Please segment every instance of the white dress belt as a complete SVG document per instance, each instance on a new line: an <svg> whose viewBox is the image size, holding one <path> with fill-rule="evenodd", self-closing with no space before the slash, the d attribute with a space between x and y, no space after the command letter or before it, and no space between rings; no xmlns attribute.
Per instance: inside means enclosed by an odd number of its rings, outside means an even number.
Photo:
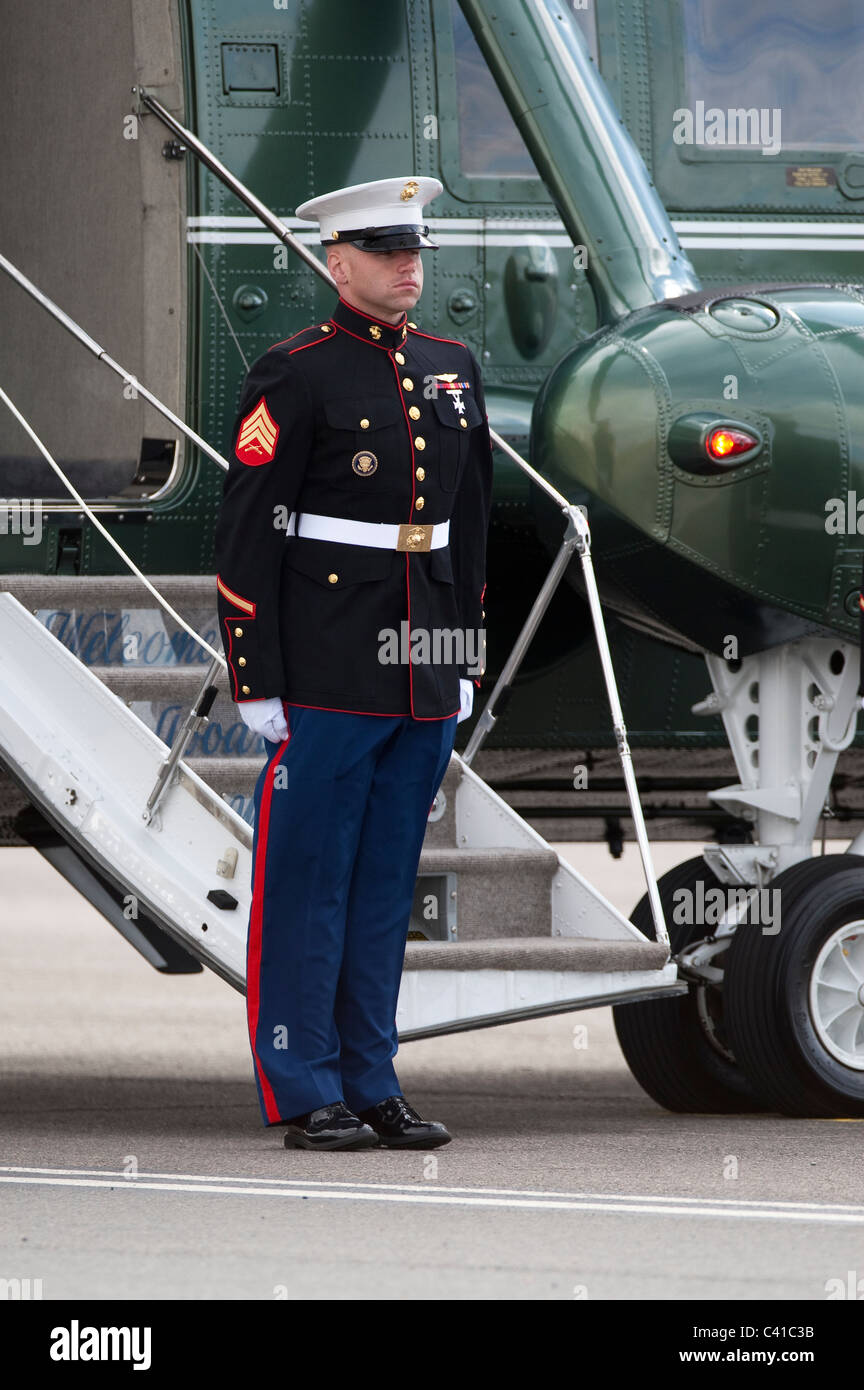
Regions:
<svg viewBox="0 0 864 1390"><path fill-rule="evenodd" d="M396 524L367 522L305 512L301 513L300 532L296 528L297 512L291 512L286 534L380 548L395 549L400 538L400 526ZM449 520L432 525L431 549L442 548L449 543Z"/></svg>

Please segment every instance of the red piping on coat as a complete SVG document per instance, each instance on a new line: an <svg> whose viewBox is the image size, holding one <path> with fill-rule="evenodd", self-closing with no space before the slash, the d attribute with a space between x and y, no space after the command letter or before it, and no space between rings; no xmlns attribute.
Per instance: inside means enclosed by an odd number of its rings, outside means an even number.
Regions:
<svg viewBox="0 0 864 1390"><path fill-rule="evenodd" d="M251 1049L264 1100L268 1121L274 1123L280 1120L278 1104L257 1052L256 1043L260 998L259 988L262 946L262 925L266 853L275 766L279 762L291 736L289 731L288 739L282 741L267 768L264 781L259 817L254 873L255 883L250 915L249 940L247 955L247 1016Z"/></svg>

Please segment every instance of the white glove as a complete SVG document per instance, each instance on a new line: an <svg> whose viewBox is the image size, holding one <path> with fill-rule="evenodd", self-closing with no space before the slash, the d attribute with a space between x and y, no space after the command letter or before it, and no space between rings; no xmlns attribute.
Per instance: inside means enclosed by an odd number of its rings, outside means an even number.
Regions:
<svg viewBox="0 0 864 1390"><path fill-rule="evenodd" d="M474 684L471 680L460 678L460 711L457 717L457 724L471 715L473 707Z"/></svg>
<svg viewBox="0 0 864 1390"><path fill-rule="evenodd" d="M239 702L237 708L242 720L253 733L260 735L270 742L281 743L289 737L289 731L280 697L259 700Z"/></svg>

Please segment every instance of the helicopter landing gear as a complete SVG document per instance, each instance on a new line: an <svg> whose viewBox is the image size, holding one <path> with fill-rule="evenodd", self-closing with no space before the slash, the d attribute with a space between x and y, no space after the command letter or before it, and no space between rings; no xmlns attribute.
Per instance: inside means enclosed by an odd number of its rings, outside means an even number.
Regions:
<svg viewBox="0 0 864 1390"><path fill-rule="evenodd" d="M617 1037L632 1073L644 1090L658 1103L673 1112L734 1113L766 1109L757 1090L739 1066L727 1036L720 964L731 937L727 937L702 979L691 981L687 995L618 1005L612 1009ZM707 931L700 913L686 911L687 904L704 903L721 884L700 856L673 868L657 881L674 955L704 937ZM655 936L647 893L631 915L631 920L646 936Z"/></svg>
<svg viewBox="0 0 864 1390"><path fill-rule="evenodd" d="M772 1109L788 1114L828 1117L864 1116L864 835L854 842L851 853L811 858L813 842L839 754L853 739L857 720L858 652L849 643L809 637L737 660L705 657L714 691L694 712L721 715L738 770L739 784L710 793L710 798L753 826L753 844L705 846L703 858L687 861L658 880L673 951L689 990L686 996L614 1007L618 1039L636 1079L653 1098L672 1111L734 1112ZM653 935L647 898L642 899L631 919L647 935ZM725 904L712 919L704 910L710 891L720 887ZM689 892L693 911L676 923L681 890Z"/></svg>
<svg viewBox="0 0 864 1390"><path fill-rule="evenodd" d="M757 925L739 924L725 957L724 1015L732 1049L754 1087L766 1098L767 1107L789 1115L836 1118L864 1116L864 857L846 853L815 858L792 866L771 881L781 906L780 931L766 936Z"/></svg>

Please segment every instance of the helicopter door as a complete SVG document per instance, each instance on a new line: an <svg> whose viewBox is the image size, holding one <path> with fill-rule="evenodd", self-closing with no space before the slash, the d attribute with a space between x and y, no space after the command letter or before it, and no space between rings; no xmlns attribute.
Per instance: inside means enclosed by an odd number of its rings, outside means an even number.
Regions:
<svg viewBox="0 0 864 1390"><path fill-rule="evenodd" d="M0 214L0 246L4 255L55 300L112 355L177 412L184 410L184 248L177 234L185 188L184 164L165 158L138 126L129 89L135 74L174 110L182 106L180 41L173 7L116 0L110 5L59 5L53 0L32 0L5 8L0 63L0 119L3 129L4 197ZM177 479L178 452L165 421L137 394L135 377L125 383L109 375L5 275L0 277L0 319L5 327L0 348L0 381L17 406L37 423L45 443L86 498L101 499L100 510L133 513L138 499L150 499ZM0 497L50 503L52 513L78 510L6 407L0 410Z"/></svg>

